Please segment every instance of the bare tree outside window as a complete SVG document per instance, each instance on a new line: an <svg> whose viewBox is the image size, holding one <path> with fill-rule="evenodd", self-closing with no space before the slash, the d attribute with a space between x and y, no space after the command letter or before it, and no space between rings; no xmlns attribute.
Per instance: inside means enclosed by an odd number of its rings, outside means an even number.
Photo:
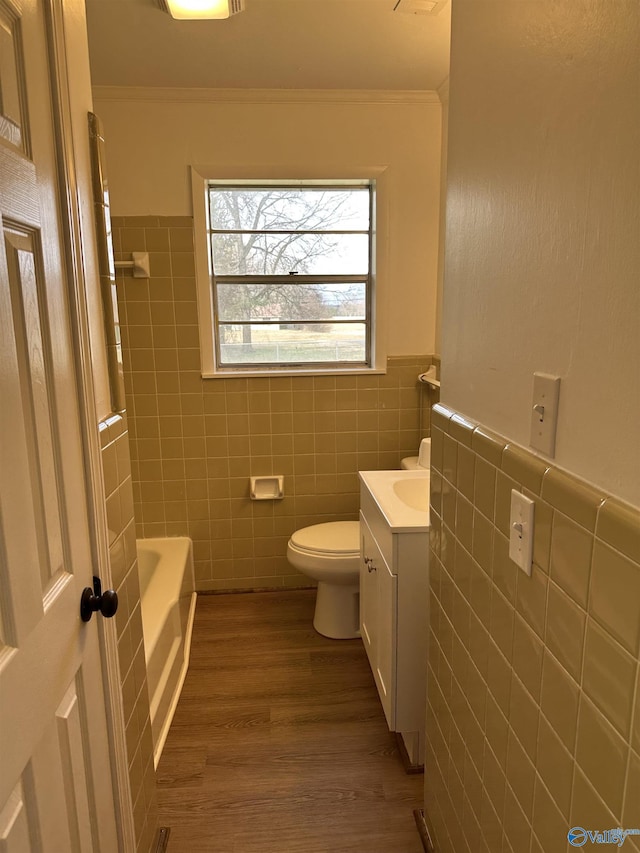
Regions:
<svg viewBox="0 0 640 853"><path fill-rule="evenodd" d="M334 362L367 363L370 237L370 187L266 186L255 187L216 185L209 185L210 244L213 278L218 357L220 364Z"/></svg>

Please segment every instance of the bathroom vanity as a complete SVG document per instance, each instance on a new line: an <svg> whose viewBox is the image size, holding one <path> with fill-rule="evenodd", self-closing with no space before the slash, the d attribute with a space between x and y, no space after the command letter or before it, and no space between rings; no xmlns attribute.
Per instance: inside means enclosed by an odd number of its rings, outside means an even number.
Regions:
<svg viewBox="0 0 640 853"><path fill-rule="evenodd" d="M424 764L424 748L428 623L429 501L429 471L384 471L360 472L360 630L389 728L401 735L411 768Z"/></svg>

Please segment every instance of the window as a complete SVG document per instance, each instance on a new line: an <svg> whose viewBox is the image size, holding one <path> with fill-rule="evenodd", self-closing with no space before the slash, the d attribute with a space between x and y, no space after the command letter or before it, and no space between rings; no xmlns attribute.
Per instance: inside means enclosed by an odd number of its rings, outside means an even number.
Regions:
<svg viewBox="0 0 640 853"><path fill-rule="evenodd" d="M204 191L204 215L195 216L204 376L238 374L360 372L375 369L379 338L374 327L376 312L375 180L368 178L300 181L266 179L262 181L204 179L196 173L193 192ZM206 243L206 262L203 258L202 242Z"/></svg>

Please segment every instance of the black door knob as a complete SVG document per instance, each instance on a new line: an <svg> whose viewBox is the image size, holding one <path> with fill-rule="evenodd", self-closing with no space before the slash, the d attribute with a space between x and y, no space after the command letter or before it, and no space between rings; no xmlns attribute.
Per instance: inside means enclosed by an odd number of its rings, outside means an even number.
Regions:
<svg viewBox="0 0 640 853"><path fill-rule="evenodd" d="M89 622L94 612L100 611L103 616L107 618L113 617L117 611L118 605L118 596L115 590L107 590L102 594L100 578L93 576L93 588L87 587L84 589L81 597L80 612L81 618L83 622Z"/></svg>

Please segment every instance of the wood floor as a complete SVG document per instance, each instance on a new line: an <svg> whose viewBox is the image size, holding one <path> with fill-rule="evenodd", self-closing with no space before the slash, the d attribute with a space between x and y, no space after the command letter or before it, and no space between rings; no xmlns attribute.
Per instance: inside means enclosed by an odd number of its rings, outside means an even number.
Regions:
<svg viewBox="0 0 640 853"><path fill-rule="evenodd" d="M317 635L312 628L314 590L199 596L194 627L190 669L158 769L160 825L171 827L167 853L403 853L423 853L421 844L412 811L422 806L423 776L404 773L393 735L389 733L361 640L333 641Z"/></svg>

